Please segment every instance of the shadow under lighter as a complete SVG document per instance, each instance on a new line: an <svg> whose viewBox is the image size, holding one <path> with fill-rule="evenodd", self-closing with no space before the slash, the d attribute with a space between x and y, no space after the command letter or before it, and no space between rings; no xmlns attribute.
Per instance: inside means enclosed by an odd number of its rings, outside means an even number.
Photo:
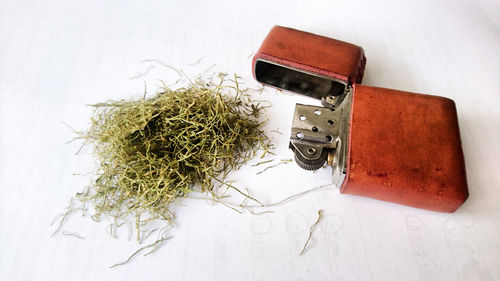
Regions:
<svg viewBox="0 0 500 281"><path fill-rule="evenodd" d="M296 105L290 137L290 148L294 151L296 163L304 169L313 170L320 168L326 162L332 166L334 182L342 193L364 196L414 207L443 212L453 212L468 198L468 192L464 159L461 143L456 108L453 99L361 85L366 59L362 47L333 39L285 27L275 26L269 33L253 59L253 74L256 80L266 85L321 99L322 106Z"/></svg>

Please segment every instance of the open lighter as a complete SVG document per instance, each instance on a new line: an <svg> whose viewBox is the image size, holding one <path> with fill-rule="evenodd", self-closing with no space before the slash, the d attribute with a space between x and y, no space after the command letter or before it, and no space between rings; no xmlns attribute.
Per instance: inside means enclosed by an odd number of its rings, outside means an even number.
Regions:
<svg viewBox="0 0 500 281"><path fill-rule="evenodd" d="M275 26L269 33L253 59L253 74L256 80L266 85L321 99L322 106L296 104L290 138L290 148L294 151L296 164L305 169L312 170L320 168L326 162L333 167L333 178L342 193L353 194L435 211L453 212L468 198L468 192L464 159L461 143L455 102L447 98L361 85L366 59L362 47L333 39L285 27Z"/></svg>

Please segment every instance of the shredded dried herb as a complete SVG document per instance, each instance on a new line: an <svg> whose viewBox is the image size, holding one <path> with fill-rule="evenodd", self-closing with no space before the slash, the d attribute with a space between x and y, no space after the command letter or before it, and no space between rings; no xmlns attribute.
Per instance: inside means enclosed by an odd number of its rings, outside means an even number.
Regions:
<svg viewBox="0 0 500 281"><path fill-rule="evenodd" d="M261 128L264 122L260 120L264 109L270 105L266 102L253 100L240 86L237 75L232 80L223 75L219 75L216 83L199 80L194 82L190 81L189 86L173 90L164 85L158 93L152 97L127 101L111 101L91 105L95 109L88 132L81 132L79 137L85 140L85 144L92 144L99 163L95 178L90 185L88 193L77 194L78 199L93 206L94 211L93 218L99 221L102 215L111 216L116 220L132 216L136 219L137 238L139 241L139 228L152 220L160 219L171 223L174 218L172 205L178 198L183 197L194 191L205 193L214 199L218 198L215 192L224 185L226 189L233 189L247 198L262 205L259 201L238 189L225 179L228 173L238 168L256 155L257 151L262 150L267 153L271 146L271 142Z"/></svg>

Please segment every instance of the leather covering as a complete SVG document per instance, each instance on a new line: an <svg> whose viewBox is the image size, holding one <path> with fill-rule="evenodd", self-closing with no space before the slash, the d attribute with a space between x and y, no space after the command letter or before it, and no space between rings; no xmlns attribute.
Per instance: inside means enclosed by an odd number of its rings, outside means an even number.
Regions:
<svg viewBox="0 0 500 281"><path fill-rule="evenodd" d="M317 74L352 83L361 83L366 62L363 49L359 46L306 32L279 26L274 26L267 36L253 60L253 73L255 78L255 66L258 59L262 59L295 69Z"/></svg>
<svg viewBox="0 0 500 281"><path fill-rule="evenodd" d="M468 198L468 192L464 160L459 131L455 102L446 98L366 86L354 85L349 142L348 169L341 191L343 193L359 195L435 211L453 212Z"/></svg>

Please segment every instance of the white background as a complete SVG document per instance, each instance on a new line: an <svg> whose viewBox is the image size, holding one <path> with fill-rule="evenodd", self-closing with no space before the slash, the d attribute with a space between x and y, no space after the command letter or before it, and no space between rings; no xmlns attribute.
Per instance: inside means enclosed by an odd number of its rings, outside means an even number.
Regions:
<svg viewBox="0 0 500 281"><path fill-rule="evenodd" d="M500 280L500 26L500 3L496 1L252 1L12 1L0 0L0 280L420 280ZM467 169L470 197L455 214L436 213L349 195L341 195L333 188L307 194L264 215L239 214L225 207L194 200L185 200L175 209L177 217L172 239L148 257L138 256L128 265L111 269L110 265L122 261L139 246L134 239L129 240L127 226L122 227L115 238L106 233L107 222L95 223L88 217L73 214L61 230L84 235L84 240L61 234L50 237L56 226L50 226L52 219L66 207L69 198L88 184L90 176L73 176L91 172L95 164L89 148L74 156L81 143L65 143L76 136L63 122L79 130L88 128L91 109L84 105L107 100L141 96L145 81L149 92L155 92L158 79L175 80L175 74L155 63L143 63L144 59L159 59L194 75L215 64L213 70L241 74L249 86L258 86L251 76L251 54L257 50L268 31L276 24L297 28L357 44L365 49L368 60L363 84L444 96L456 100ZM245 167L231 176L240 187L247 187L254 196L267 203L330 182L331 169L322 169L315 173L304 171L291 162L256 176L257 167ZM273 102L265 129L277 144L275 160L292 158L287 141L295 102L318 104L315 100L268 90L261 96ZM318 209L323 209L325 217L318 225L308 249L302 257L298 255L307 237L309 227L316 219ZM147 70L147 76L130 79ZM200 64L191 65L201 57ZM284 134L272 133L273 128Z"/></svg>

